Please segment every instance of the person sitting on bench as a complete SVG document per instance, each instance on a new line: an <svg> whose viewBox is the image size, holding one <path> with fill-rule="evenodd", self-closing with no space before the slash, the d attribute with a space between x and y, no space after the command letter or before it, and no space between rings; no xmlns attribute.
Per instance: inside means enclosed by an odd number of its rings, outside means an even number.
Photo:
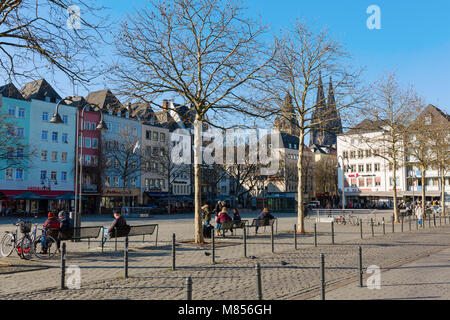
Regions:
<svg viewBox="0 0 450 320"><path fill-rule="evenodd" d="M118 230L127 226L127 223L125 219L121 214L121 213L117 211L113 213L115 219L114 220L110 227L106 230L108 232L104 232L104 236L103 243L106 242L108 235L113 235L115 231L115 227Z"/></svg>
<svg viewBox="0 0 450 320"><path fill-rule="evenodd" d="M59 220L60 222L59 231L58 235L56 239L57 243L57 252L60 252L60 248L61 240L70 240L73 236L74 225L73 220L69 217L68 217L64 211L60 211L58 215Z"/></svg>
<svg viewBox="0 0 450 320"><path fill-rule="evenodd" d="M256 219L261 220L265 220L274 219L274 215L273 217L269 212L268 208L264 208L262 212L258 215ZM255 227L255 235L256 235L259 228L259 227L257 224Z"/></svg>

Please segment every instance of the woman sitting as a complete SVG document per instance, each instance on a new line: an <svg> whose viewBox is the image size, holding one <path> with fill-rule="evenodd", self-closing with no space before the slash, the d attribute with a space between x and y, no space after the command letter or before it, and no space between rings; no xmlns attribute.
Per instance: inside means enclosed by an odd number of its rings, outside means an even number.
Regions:
<svg viewBox="0 0 450 320"><path fill-rule="evenodd" d="M216 230L216 235L219 236L221 235L220 230L222 228L222 224L227 221L231 221L232 220L230 216L229 216L225 207L224 206L216 219L216 226L217 232ZM225 232L224 230L223 232Z"/></svg>

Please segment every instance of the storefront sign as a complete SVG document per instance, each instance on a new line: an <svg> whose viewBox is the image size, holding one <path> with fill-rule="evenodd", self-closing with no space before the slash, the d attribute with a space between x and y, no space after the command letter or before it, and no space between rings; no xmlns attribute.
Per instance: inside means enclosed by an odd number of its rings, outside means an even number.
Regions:
<svg viewBox="0 0 450 320"><path fill-rule="evenodd" d="M27 191L51 191L51 188L49 187L29 187L28 186Z"/></svg>

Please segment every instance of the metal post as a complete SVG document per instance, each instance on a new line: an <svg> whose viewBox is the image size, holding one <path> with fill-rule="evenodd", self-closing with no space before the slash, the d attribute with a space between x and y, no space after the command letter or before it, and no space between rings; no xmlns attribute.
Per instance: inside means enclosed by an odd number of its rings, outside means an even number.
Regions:
<svg viewBox="0 0 450 320"><path fill-rule="evenodd" d="M256 263L255 267L256 271L257 281L257 292L258 300L262 300L262 290L261 273L261 268L259 263Z"/></svg>
<svg viewBox="0 0 450 320"><path fill-rule="evenodd" d="M402 215L401 220L401 232L403 232L403 223L404 219Z"/></svg>
<svg viewBox="0 0 450 320"><path fill-rule="evenodd" d="M176 267L176 236L174 232L172 235L172 271L175 271Z"/></svg>
<svg viewBox="0 0 450 320"><path fill-rule="evenodd" d="M442 221L441 216L439 216L439 221L441 227L442 225Z"/></svg>
<svg viewBox="0 0 450 320"><path fill-rule="evenodd" d="M433 217L434 227L436 227L436 217L433 213Z"/></svg>
<svg viewBox="0 0 450 320"><path fill-rule="evenodd" d="M274 252L274 232L273 223L271 226L271 248L273 254Z"/></svg>
<svg viewBox="0 0 450 320"><path fill-rule="evenodd" d="M321 282L321 300L325 300L325 260L324 255L322 252L320 255L320 264Z"/></svg>
<svg viewBox="0 0 450 320"><path fill-rule="evenodd" d="M383 216L382 219L382 223L383 231L383 235L385 235L386 234L385 229L385 220Z"/></svg>
<svg viewBox="0 0 450 320"><path fill-rule="evenodd" d="M124 258L124 278L127 279L128 277L128 236L126 236L125 241Z"/></svg>
<svg viewBox="0 0 450 320"><path fill-rule="evenodd" d="M186 300L192 300L192 279L191 277L187 277L186 280Z"/></svg>
<svg viewBox="0 0 450 320"><path fill-rule="evenodd" d="M104 239L105 237L104 232L104 228L102 228L102 232L101 245L102 252L103 254L104 244Z"/></svg>
<svg viewBox="0 0 450 320"><path fill-rule="evenodd" d="M411 231L411 216L409 216L409 231Z"/></svg>
<svg viewBox="0 0 450 320"><path fill-rule="evenodd" d="M416 230L418 230L418 221L417 216L415 220L416 222Z"/></svg>
<svg viewBox="0 0 450 320"><path fill-rule="evenodd" d="M61 290L64 290L65 288L65 277L66 253L66 243L62 243L61 263Z"/></svg>
<svg viewBox="0 0 450 320"><path fill-rule="evenodd" d="M88 249L90 249L90 238L88 238Z"/></svg>
<svg viewBox="0 0 450 320"><path fill-rule="evenodd" d="M296 251L297 249L297 234L296 230L297 230L296 224L294 224L294 247Z"/></svg>
<svg viewBox="0 0 450 320"><path fill-rule="evenodd" d="M392 233L396 232L395 231L394 222L395 224L395 218L393 214L392 219Z"/></svg>
<svg viewBox="0 0 450 320"><path fill-rule="evenodd" d="M359 222L360 228L360 238L363 239L363 223L361 218Z"/></svg>
<svg viewBox="0 0 450 320"><path fill-rule="evenodd" d="M359 287L363 287L363 272L362 255L362 250L361 246L358 246L358 254L359 260L358 258L359 266Z"/></svg>
<svg viewBox="0 0 450 320"><path fill-rule="evenodd" d="M245 259L247 256L247 232L245 227L244 225L243 232L243 238L244 254Z"/></svg>
<svg viewBox="0 0 450 320"><path fill-rule="evenodd" d="M331 225L331 242L333 246L335 244L334 239L334 223L332 220Z"/></svg>
<svg viewBox="0 0 450 320"><path fill-rule="evenodd" d="M431 228L431 217L429 213L428 216L429 228Z"/></svg>
<svg viewBox="0 0 450 320"><path fill-rule="evenodd" d="M114 228L115 236L115 251L117 251L117 227Z"/></svg>
<svg viewBox="0 0 450 320"><path fill-rule="evenodd" d="M318 244L317 237L317 225L318 224L314 223L314 245L316 248Z"/></svg>
<svg viewBox="0 0 450 320"><path fill-rule="evenodd" d="M373 218L371 218L371 232L373 238L374 236L374 231Z"/></svg>
<svg viewBox="0 0 450 320"><path fill-rule="evenodd" d="M212 259L212 264L215 264L215 235L214 231L216 230L212 229L211 232L211 239L212 255L211 253Z"/></svg>

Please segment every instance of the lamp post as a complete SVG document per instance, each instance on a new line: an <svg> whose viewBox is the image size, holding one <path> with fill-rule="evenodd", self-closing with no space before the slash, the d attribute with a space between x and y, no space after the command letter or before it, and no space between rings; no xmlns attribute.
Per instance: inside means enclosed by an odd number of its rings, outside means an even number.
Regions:
<svg viewBox="0 0 450 320"><path fill-rule="evenodd" d="M342 155L338 155L338 159L336 167L337 169L341 168L340 164L339 163L339 159L343 160L342 161L342 175L343 179L342 188L342 210L345 210L345 170L346 168L344 162L345 159ZM346 159L347 161L348 164L348 159Z"/></svg>
<svg viewBox="0 0 450 320"><path fill-rule="evenodd" d="M81 118L79 122L79 108L77 108L76 135L76 154L75 183L75 203L74 226L79 227L81 226L82 192L82 179L83 157L83 145L84 117L84 112L87 107L96 105L87 103L83 107L81 113ZM70 98L66 98L65 100L61 100L56 106L55 113L50 121L52 123L59 124L63 123L58 111L59 111L59 106L62 101L73 103L74 101ZM101 118L99 123L96 128L98 130L107 130L107 127L103 119L103 114L101 111L97 111L100 112ZM78 158L79 148L80 148L79 143L81 137L81 147L80 158ZM80 133L80 124L83 126ZM78 174L78 167L80 168ZM79 183L77 183L79 178Z"/></svg>

